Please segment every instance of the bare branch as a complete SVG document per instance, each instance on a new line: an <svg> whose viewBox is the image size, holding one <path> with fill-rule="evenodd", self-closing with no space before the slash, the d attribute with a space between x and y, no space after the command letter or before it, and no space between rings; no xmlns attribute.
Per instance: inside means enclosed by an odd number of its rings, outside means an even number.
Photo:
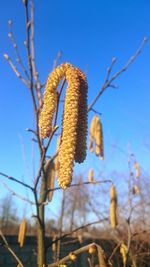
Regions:
<svg viewBox="0 0 150 267"><path fill-rule="evenodd" d="M6 54L3 55L4 57L8 62L11 68L17 77L29 88L29 85L27 80L23 78L23 77L20 73L17 68L12 61L8 54L4 53Z"/></svg>
<svg viewBox="0 0 150 267"><path fill-rule="evenodd" d="M87 182L73 184L69 185L71 186L65 190L69 190L69 188L75 187L77 187L85 185L94 185L98 184L96 185L104 183L109 183L113 184L114 183L110 180L108 179L106 180L101 180L93 181L92 183L87 181ZM47 190L46 194L47 194L51 191L63 190L62 189L61 187L57 187L52 189Z"/></svg>
<svg viewBox="0 0 150 267"><path fill-rule="evenodd" d="M1 172L0 171L0 175L4 177L17 183L20 184L25 187L30 189L32 192L34 190L33 187L32 187L29 185L23 182L22 182L15 178L11 176L8 176L8 175Z"/></svg>
<svg viewBox="0 0 150 267"><path fill-rule="evenodd" d="M63 235L60 235L62 236L57 238L49 244L47 245L46 249L47 249L53 245L51 244L58 242L58 241L63 239L70 235L71 235L76 232L80 230L95 224L97 224L101 223L105 221L108 221L108 218L103 218L103 219L91 222L92 223L85 224L75 229L70 232Z"/></svg>
<svg viewBox="0 0 150 267"><path fill-rule="evenodd" d="M109 79L111 71L113 66L116 61L116 59L114 58L112 59L112 63L111 63L109 68L107 69L107 73L104 83L101 88L97 95L90 105L89 104L88 111L91 111L93 107L100 97L105 90L106 89L109 87L112 87L112 81L113 81L125 71L126 71L129 66L137 57L140 54L148 39L145 37L137 50L133 56L131 56L127 63L117 72L110 78Z"/></svg>
<svg viewBox="0 0 150 267"><path fill-rule="evenodd" d="M39 74L37 70L35 56L35 50L34 37L35 39L34 34L34 6L33 1L30 1L30 14L31 18L30 33L30 37L29 42L30 40L31 54L31 61L33 73L33 77L34 77L36 83L35 88L36 86L36 91L39 104L39 107L43 106L42 105L43 100L42 102L41 89L41 84L39 80Z"/></svg>
<svg viewBox="0 0 150 267"><path fill-rule="evenodd" d="M19 265L20 267L24 267L23 263L21 261L16 254L9 245L6 239L1 230L0 231L0 235L3 241L4 242L3 247L7 249L15 259Z"/></svg>
<svg viewBox="0 0 150 267"><path fill-rule="evenodd" d="M55 69L57 67L58 63L62 56L62 51L58 51L56 58L55 60L54 58L53 65L53 69Z"/></svg>
<svg viewBox="0 0 150 267"><path fill-rule="evenodd" d="M0 181L3 185L6 189L7 187L7 190L13 195L11 196L15 196L24 201L27 202L32 205L34 205L36 204L32 201L26 198L21 195L20 195L10 188L7 184L2 181Z"/></svg>
<svg viewBox="0 0 150 267"><path fill-rule="evenodd" d="M28 80L29 78L29 76L27 71L25 67L24 66L23 62L21 58L17 44L15 40L15 38L13 32L12 21L9 20L8 23L9 27L9 31L8 36L9 37L11 41L16 54L18 64L19 64L22 70L27 78Z"/></svg>

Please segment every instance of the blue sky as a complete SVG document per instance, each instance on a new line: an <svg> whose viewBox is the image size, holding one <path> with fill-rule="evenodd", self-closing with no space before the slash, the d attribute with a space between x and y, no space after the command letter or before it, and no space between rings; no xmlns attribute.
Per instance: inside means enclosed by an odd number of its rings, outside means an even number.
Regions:
<svg viewBox="0 0 150 267"><path fill-rule="evenodd" d="M150 4L150 0L124 1L112 0L80 1L45 1L35 0L35 36L37 64L41 80L45 81L58 51L63 51L61 62L70 62L79 67L86 72L89 85L89 104L103 83L106 74L106 70L110 63L113 56L117 56L117 61L113 69L113 73L126 63L136 50L145 36L150 37L150 15L149 17ZM130 151L135 153L137 159L144 169L149 172L150 142L150 122L149 124L150 112L150 40L148 41L141 54L125 73L124 73L116 80L115 84L120 85L118 90L108 89L94 107L102 114L102 121L104 129L105 159L103 163L92 155L88 155L86 164L75 167L77 173L85 173L89 167L94 166L97 171L102 171L109 173L114 170L127 172L127 158L126 154ZM23 42L25 40L24 17L24 10L21 0L6 0L1 2L0 19L0 85L1 89L0 106L0 123L1 127L0 136L0 171L25 180L32 176L32 160L35 155L35 148L31 142L31 135L24 130L28 127L33 127L33 117L31 101L29 92L21 82L15 76L6 62L3 57L3 53L8 53L15 62L14 52L7 36L8 32L8 27L7 23L10 18L13 22L14 33L20 50L20 52L26 64L25 53ZM89 113L89 122L93 114ZM121 148L125 153L120 152Z"/></svg>

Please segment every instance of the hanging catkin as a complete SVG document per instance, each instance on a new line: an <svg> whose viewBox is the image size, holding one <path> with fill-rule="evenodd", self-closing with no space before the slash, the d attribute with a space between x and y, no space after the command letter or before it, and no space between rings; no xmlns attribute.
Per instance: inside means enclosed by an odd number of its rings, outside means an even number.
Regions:
<svg viewBox="0 0 150 267"><path fill-rule="evenodd" d="M122 256L123 264L125 264L127 259L128 248L127 247L123 241L120 246L120 252Z"/></svg>
<svg viewBox="0 0 150 267"><path fill-rule="evenodd" d="M79 163L81 163L85 160L86 156L87 144L86 145L87 129L87 108L87 89L88 87L85 75L78 69L77 70L79 75L80 85L80 90L78 108L78 113L77 132L77 141L75 153L75 161Z"/></svg>
<svg viewBox="0 0 150 267"><path fill-rule="evenodd" d="M89 169L88 176L88 181L89 183L93 183L94 181L94 170L93 169Z"/></svg>
<svg viewBox="0 0 150 267"><path fill-rule="evenodd" d="M108 267L106 259L106 256L104 250L102 250L98 245L97 247L98 259L99 263L99 267Z"/></svg>
<svg viewBox="0 0 150 267"><path fill-rule="evenodd" d="M140 166L138 162L136 162L134 163L134 167L136 174L136 178L139 178L140 176Z"/></svg>
<svg viewBox="0 0 150 267"><path fill-rule="evenodd" d="M25 240L26 233L27 229L27 223L25 219L23 219L20 224L19 229L18 238L18 242L21 248L22 247L23 247Z"/></svg>
<svg viewBox="0 0 150 267"><path fill-rule="evenodd" d="M104 157L103 142L103 133L102 124L98 116L97 119L96 123L95 138L96 146L95 151L97 156L100 156L100 159L103 159Z"/></svg>
<svg viewBox="0 0 150 267"><path fill-rule="evenodd" d="M46 183L47 186L47 190L52 190L50 191L49 191L47 195L48 201L51 201L53 196L54 183L55 173L55 167L54 160L53 162L50 158L45 164L44 168Z"/></svg>
<svg viewBox="0 0 150 267"><path fill-rule="evenodd" d="M39 122L40 133L42 138L48 137L52 130L52 121L54 113L56 109L57 101L57 96L56 89L60 80L61 80L63 76L67 80L68 84L66 91L64 106L61 139L61 143L59 149L59 159L58 182L61 188L65 188L69 186L71 182L72 178L73 167L74 161L81 162L85 159L86 153L86 145L87 123L87 84L86 79L83 73L77 68L68 63L61 64L61 65L52 71L48 78L46 85L44 96L44 103L43 108L40 115Z"/></svg>
<svg viewBox="0 0 150 267"><path fill-rule="evenodd" d="M117 194L115 186L113 186L115 185L111 186L110 191L110 221L112 228L115 228L116 227L118 223L117 214Z"/></svg>
<svg viewBox="0 0 150 267"><path fill-rule="evenodd" d="M57 177L57 173L59 168L59 149L61 140L61 136L58 136L57 141L56 151L57 155L55 159L55 167L56 175Z"/></svg>
<svg viewBox="0 0 150 267"><path fill-rule="evenodd" d="M94 148L95 136L95 132L96 120L97 120L95 115L94 115L91 122L90 127L90 138L89 149L92 154L94 152Z"/></svg>
<svg viewBox="0 0 150 267"><path fill-rule="evenodd" d="M94 152L95 151L96 156L98 156L101 158L99 159L104 159L104 155L103 140L103 131L102 124L99 117L96 115L94 115L91 122L90 129L90 139L89 148L90 152Z"/></svg>

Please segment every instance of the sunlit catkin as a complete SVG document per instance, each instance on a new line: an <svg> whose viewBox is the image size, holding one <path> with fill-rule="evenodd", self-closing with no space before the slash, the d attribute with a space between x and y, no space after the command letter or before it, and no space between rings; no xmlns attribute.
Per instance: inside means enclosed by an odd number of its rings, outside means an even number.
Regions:
<svg viewBox="0 0 150 267"><path fill-rule="evenodd" d="M86 151L87 147L86 143L87 133L87 107L87 91L88 87L85 75L78 69L77 70L79 76L80 84L80 90L78 108L78 113L77 132L77 140L75 154L75 161L79 163L81 163L85 160L86 156Z"/></svg>
<svg viewBox="0 0 150 267"><path fill-rule="evenodd" d="M139 178L140 176L140 166L138 162L135 162L134 165L135 170L136 174L136 178Z"/></svg>
<svg viewBox="0 0 150 267"><path fill-rule="evenodd" d="M96 155L100 157L100 159L104 159L104 155L103 142L103 131L102 124L98 116L97 118L95 132L95 139L96 147L95 149Z"/></svg>
<svg viewBox="0 0 150 267"><path fill-rule="evenodd" d="M91 122L90 129L90 139L89 148L90 152L94 152L95 151L96 156L98 156L101 158L99 159L104 159L104 155L103 140L103 131L102 124L99 117L96 115L94 115Z"/></svg>
<svg viewBox="0 0 150 267"><path fill-rule="evenodd" d="M63 76L67 80L68 84L66 91L65 99L64 104L63 117L61 139L61 143L59 149L59 159L58 182L61 188L65 188L70 185L72 178L73 167L74 161L81 162L85 159L86 153L86 145L87 123L87 84L86 79L84 75L79 69L68 63L61 64L61 65L52 71L48 78L46 85L44 96L44 104L39 119L39 125L41 137L44 138L49 136L52 130L52 121L54 113L56 109L57 103L57 96L56 89L60 80L61 80Z"/></svg>
<svg viewBox="0 0 150 267"><path fill-rule="evenodd" d="M123 264L125 264L127 259L128 248L127 247L123 241L120 246L120 252L122 256Z"/></svg>
<svg viewBox="0 0 150 267"><path fill-rule="evenodd" d="M106 259L106 256L104 250L102 250L98 245L97 247L98 259L99 263L99 267L108 267Z"/></svg>
<svg viewBox="0 0 150 267"><path fill-rule="evenodd" d="M110 191L110 221L112 228L115 228L116 227L118 223L117 212L117 194L115 186L113 186L115 185L111 186Z"/></svg>
<svg viewBox="0 0 150 267"><path fill-rule="evenodd" d="M56 151L57 155L55 159L55 166L56 176L59 168L59 149L61 140L61 136L58 136L57 141Z"/></svg>
<svg viewBox="0 0 150 267"><path fill-rule="evenodd" d="M93 183L94 181L94 170L93 169L89 169L88 177L88 181L89 183Z"/></svg>
<svg viewBox="0 0 150 267"><path fill-rule="evenodd" d="M48 202L49 201L51 201L53 196L54 183L55 173L55 166L54 162L50 159L48 160L47 161L44 167L45 175L46 182L47 188L47 190L50 190L47 195Z"/></svg>
<svg viewBox="0 0 150 267"><path fill-rule="evenodd" d="M27 223L25 219L24 218L21 222L19 229L18 238L18 242L21 248L22 247L23 247L25 240L26 233L27 229Z"/></svg>
<svg viewBox="0 0 150 267"><path fill-rule="evenodd" d="M92 154L94 152L94 148L95 136L95 132L96 126L97 116L94 115L91 122L90 127L90 138L89 149Z"/></svg>

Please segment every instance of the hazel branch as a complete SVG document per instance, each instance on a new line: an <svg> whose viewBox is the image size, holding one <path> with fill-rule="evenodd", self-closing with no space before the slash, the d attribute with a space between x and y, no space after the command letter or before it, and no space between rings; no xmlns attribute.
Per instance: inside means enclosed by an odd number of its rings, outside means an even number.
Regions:
<svg viewBox="0 0 150 267"><path fill-rule="evenodd" d="M8 243L6 239L1 230L0 231L0 235L4 243L5 244L2 244L4 248L8 250L10 253L15 259L19 265L20 267L24 267L23 263L22 262L16 254L12 249Z"/></svg>
<svg viewBox="0 0 150 267"><path fill-rule="evenodd" d="M0 181L3 185L12 195L13 196L15 196L24 201L27 202L32 205L35 205L35 203L27 198L26 198L12 190L9 186L2 181Z"/></svg>
<svg viewBox="0 0 150 267"><path fill-rule="evenodd" d="M30 14L31 18L30 31L30 37L29 42L30 40L31 56L31 61L33 73L33 76L36 83L35 84L36 91L37 95L37 98L39 103L39 107L41 107L43 102L42 100L41 91L41 84L39 80L39 74L37 70L36 61L35 53L35 49L34 38L35 40L34 33L34 6L33 1L30 1Z"/></svg>
<svg viewBox="0 0 150 267"><path fill-rule="evenodd" d="M53 68L51 69L55 69L57 67L58 63L62 56L62 51L58 51L56 58L55 60L54 58L53 64Z"/></svg>
<svg viewBox="0 0 150 267"><path fill-rule="evenodd" d="M60 236L62 237L59 237L54 240L49 244L47 245L46 249L47 249L53 245L51 244L53 244L65 238L70 235L71 235L76 232L80 230L95 224L101 223L105 221L108 221L108 218L103 218L103 219L91 222L92 223L85 224L75 229L70 232L63 235Z"/></svg>
<svg viewBox="0 0 150 267"><path fill-rule="evenodd" d="M8 54L4 53L3 55L5 59L6 59L10 66L12 70L19 79L29 88L29 85L27 80L23 78L23 77L17 68L14 64L12 60L9 56Z"/></svg>
<svg viewBox="0 0 150 267"><path fill-rule="evenodd" d="M82 186L85 185L93 185L105 183L111 183L113 186L113 182L112 181L108 179L109 180L101 180L97 181L99 180L91 182L86 181L88 182L79 183L71 184L67 190L69 190L69 188ZM46 194L47 194L51 191L55 191L63 189L61 187L57 187L52 189L47 190Z"/></svg>
<svg viewBox="0 0 150 267"><path fill-rule="evenodd" d="M139 47L136 52L135 52L133 56L130 57L130 58L124 66L117 72L111 77L110 76L112 69L116 61L116 58L113 58L111 63L107 71L106 77L102 86L100 90L95 98L89 106L88 109L88 111L91 111L93 107L105 90L109 87L114 87L114 85L112 85L112 82L125 71L127 70L127 69L133 62L141 52L145 45L148 40L148 39L146 36L141 43Z"/></svg>
<svg viewBox="0 0 150 267"><path fill-rule="evenodd" d="M33 187L32 187L29 185L23 182L22 182L19 180L13 177L8 175L1 172L0 171L0 176L2 176L10 180L22 185L23 186L31 190L32 192L34 190Z"/></svg>
<svg viewBox="0 0 150 267"><path fill-rule="evenodd" d="M96 247L98 252L101 253L103 253L103 251L101 247L95 243L90 243L92 244L89 244L85 246L73 251L73 254L77 255L76 256L80 254L81 253L89 251L90 248L92 247ZM62 259L54 263L50 264L48 264L48 267L53 267L58 266L67 262L67 261L71 261L70 258L70 254L69 254Z"/></svg>
<svg viewBox="0 0 150 267"><path fill-rule="evenodd" d="M16 59L21 68L23 72L29 81L29 76L27 71L25 67L21 58L17 44L15 40L15 38L13 32L13 25L11 20L8 21L9 31L8 36L12 44L16 54L17 59L16 57Z"/></svg>

